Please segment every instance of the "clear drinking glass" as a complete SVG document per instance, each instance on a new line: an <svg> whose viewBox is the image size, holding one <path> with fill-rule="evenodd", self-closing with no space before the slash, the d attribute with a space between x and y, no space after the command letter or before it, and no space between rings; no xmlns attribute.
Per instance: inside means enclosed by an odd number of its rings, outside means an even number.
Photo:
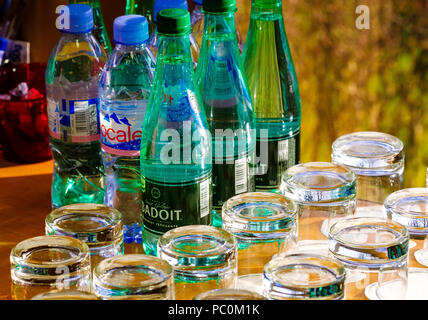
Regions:
<svg viewBox="0 0 428 320"><path fill-rule="evenodd" d="M205 292L201 293L192 299L195 300L266 300L263 296L257 293L248 290L234 289L215 289Z"/></svg>
<svg viewBox="0 0 428 320"><path fill-rule="evenodd" d="M10 257L12 285L12 298L15 300L27 300L38 294L55 289L61 290L65 289L90 290L90 255L88 246L82 241L70 237L60 236L40 236L24 240L17 244L11 251Z"/></svg>
<svg viewBox="0 0 428 320"><path fill-rule="evenodd" d="M297 221L298 217L297 206L290 200L279 194L263 192L252 192L238 195L229 199L223 204L222 213L223 229L234 235L237 240L238 248L238 274L242 275L254 273L262 273L265 264L271 260L274 255L292 249L297 242Z"/></svg>
<svg viewBox="0 0 428 320"><path fill-rule="evenodd" d="M345 166L350 169L356 174L357 180L357 193L358 207L370 206L374 207L369 211L365 210L363 215L368 215L376 217L384 217L383 208L382 204L388 195L403 188L404 157L403 144L398 138L388 134L379 132L357 132L342 136L335 140L332 146L332 161L333 163Z"/></svg>
<svg viewBox="0 0 428 320"><path fill-rule="evenodd" d="M263 292L265 297L271 300L339 300L343 298L344 294L345 272L344 266L340 263L332 259L325 256L310 254L292 253L294 254L282 254L274 258L265 266L263 276Z"/></svg>
<svg viewBox="0 0 428 320"><path fill-rule="evenodd" d="M282 177L281 191L284 196L292 200L297 204L299 212L299 241L304 240L327 240L328 231L331 225L337 220L354 215L356 206L356 181L354 173L350 170L342 166L324 162L310 162L294 166L285 171Z"/></svg>
<svg viewBox="0 0 428 320"><path fill-rule="evenodd" d="M409 235L407 229L399 223L385 219L369 217L357 217L340 220L331 227L329 235L329 254L345 265L347 275L345 300L367 300L368 292L375 290L379 299L405 299L407 292L408 266L408 255Z"/></svg>
<svg viewBox="0 0 428 320"><path fill-rule="evenodd" d="M101 261L106 258L118 255L123 254L123 232L120 212L113 208L97 204L74 204L59 208L53 211L46 217L45 226L47 235L62 235L76 238L83 241L88 245L91 256L91 262L92 270Z"/></svg>
<svg viewBox="0 0 428 320"><path fill-rule="evenodd" d="M176 300L189 300L200 293L214 289L227 288L235 288L236 284L237 270L237 245L236 240L229 232L215 227L202 225L191 225L173 229L167 232L158 240L157 251L160 258L170 263L174 267L175 290Z"/></svg>
<svg viewBox="0 0 428 320"><path fill-rule="evenodd" d="M102 300L174 300L173 270L170 264L156 257L142 254L126 254L119 256L111 257L100 262L93 271L93 283L92 288L94 293Z"/></svg>
<svg viewBox="0 0 428 320"><path fill-rule="evenodd" d="M31 300L98 300L97 296L96 296L89 292L77 290L54 290L46 292L37 295L32 298Z"/></svg>
<svg viewBox="0 0 428 320"><path fill-rule="evenodd" d="M414 254L416 261L425 266L428 266L428 188L410 188L397 191L387 197L384 203L388 218L401 224L406 227L412 240L416 242L416 245Z"/></svg>

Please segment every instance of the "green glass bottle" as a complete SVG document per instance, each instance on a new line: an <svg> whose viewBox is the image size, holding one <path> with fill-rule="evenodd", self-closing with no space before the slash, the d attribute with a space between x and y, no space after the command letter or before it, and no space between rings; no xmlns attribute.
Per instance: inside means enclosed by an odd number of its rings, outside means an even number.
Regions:
<svg viewBox="0 0 428 320"><path fill-rule="evenodd" d="M106 29L102 14L100 2L99 0L70 0L70 4L86 4L90 5L93 11L94 22L94 26L93 34L97 40L104 49L108 54L112 51L111 43L108 35Z"/></svg>
<svg viewBox="0 0 428 320"><path fill-rule="evenodd" d="M160 236L167 231L180 226L200 224L210 225L212 201L211 188L211 139L206 118L195 82L190 47L190 16L188 10L172 8L159 11L157 28L159 43L157 65L143 125L140 157L143 207L143 246L146 254L156 255L156 244Z"/></svg>
<svg viewBox="0 0 428 320"><path fill-rule="evenodd" d="M212 137L213 155L213 200L212 225L222 227L221 212L223 203L234 195L255 190L254 177L250 164L254 158L256 142L255 135L255 118L244 69L242 64L236 32L235 22L236 0L204 0L203 11L205 16L202 43L202 48L196 72L196 77L210 128Z"/></svg>
<svg viewBox="0 0 428 320"><path fill-rule="evenodd" d="M151 34L154 30L155 25L153 17L153 10L154 0L127 0L125 14L128 15L134 14L135 15L141 15L145 16L149 24L149 34Z"/></svg>
<svg viewBox="0 0 428 320"><path fill-rule="evenodd" d="M280 184L281 175L283 171L299 162L300 148L301 103L296 75L284 26L281 0L252 0L252 4L249 29L244 47L243 58L255 112L257 128L257 152L256 189L262 191L268 190L277 192Z"/></svg>

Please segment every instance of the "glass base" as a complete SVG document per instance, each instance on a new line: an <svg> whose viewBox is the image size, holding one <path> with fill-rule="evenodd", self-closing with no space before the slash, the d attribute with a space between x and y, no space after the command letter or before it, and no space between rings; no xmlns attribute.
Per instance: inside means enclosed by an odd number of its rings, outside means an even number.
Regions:
<svg viewBox="0 0 428 320"><path fill-rule="evenodd" d="M417 262L422 265L428 267L428 249L421 249L414 252L414 256Z"/></svg>

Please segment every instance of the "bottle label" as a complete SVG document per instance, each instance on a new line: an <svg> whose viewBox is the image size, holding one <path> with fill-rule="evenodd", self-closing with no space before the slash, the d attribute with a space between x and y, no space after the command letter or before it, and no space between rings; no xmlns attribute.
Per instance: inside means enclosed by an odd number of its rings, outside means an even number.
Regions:
<svg viewBox="0 0 428 320"><path fill-rule="evenodd" d="M224 160L225 162L221 164L217 164L213 163L213 206L217 211L221 210L223 203L231 197L238 194L254 191L254 177L251 173L250 164L251 160L250 156L246 156L244 155L233 161L233 163L228 163Z"/></svg>
<svg viewBox="0 0 428 320"><path fill-rule="evenodd" d="M48 98L48 104L47 109L48 113L49 129L50 137L70 143L86 143L100 140L99 106L99 98L94 99L84 100L67 100L63 99L58 103Z"/></svg>
<svg viewBox="0 0 428 320"><path fill-rule="evenodd" d="M177 184L167 184L154 181L142 176L143 224L145 228L156 234L160 235L174 228L182 226L199 224L206 225L210 225L211 199L211 173L193 182Z"/></svg>
<svg viewBox="0 0 428 320"><path fill-rule="evenodd" d="M257 139L257 153L259 156L261 148L260 143L267 143L268 157L268 163L259 163L256 169L255 184L256 182L256 189L269 189L278 188L281 183L281 174L290 167L293 166L299 162L299 132L296 136L283 138L269 138L266 142L266 140Z"/></svg>
<svg viewBox="0 0 428 320"><path fill-rule="evenodd" d="M103 150L112 154L123 156L138 156L140 153L142 130L147 103L147 101L144 100L136 102L135 100L132 104L101 104L100 120L101 118L101 141Z"/></svg>

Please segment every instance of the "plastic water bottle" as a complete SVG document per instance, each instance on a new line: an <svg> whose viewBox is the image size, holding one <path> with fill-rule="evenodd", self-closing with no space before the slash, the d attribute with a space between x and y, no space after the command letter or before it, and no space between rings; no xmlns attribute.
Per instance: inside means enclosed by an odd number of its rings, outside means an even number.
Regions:
<svg viewBox="0 0 428 320"><path fill-rule="evenodd" d="M127 0L126 3L125 14L128 15L134 14L139 15L145 16L148 22L149 26L149 34L153 33L154 27L153 14L153 4L154 0Z"/></svg>
<svg viewBox="0 0 428 320"><path fill-rule="evenodd" d="M107 181L105 204L119 210L122 214L125 243L141 242L141 225L142 221L141 208L140 147L141 141L142 127L154 74L152 53L147 46L147 41L149 37L147 19L140 15L126 15L114 19L114 41L116 45L109 58L103 72L100 83L100 111L102 151Z"/></svg>
<svg viewBox="0 0 428 320"><path fill-rule="evenodd" d="M103 203L105 182L101 155L98 88L100 76L106 60L105 53L91 33L94 26L93 22L92 9L86 5L76 4L67 6L69 12L64 12L64 18L63 23L57 23L57 27L62 33L61 37L52 52L45 75L46 79L50 141L54 162L52 193L52 206L57 207L77 203Z"/></svg>
<svg viewBox="0 0 428 320"><path fill-rule="evenodd" d="M257 149L256 190L278 192L281 181L281 174L288 168L300 162L300 149L301 103L297 79L283 21L282 0L252 0L250 24L243 52L244 64L256 117L257 133Z"/></svg>
<svg viewBox="0 0 428 320"><path fill-rule="evenodd" d="M93 34L101 46L108 54L111 52L112 48L111 44L105 25L102 13L101 8L100 0L70 0L70 4L87 4L92 8L94 21L94 27Z"/></svg>
<svg viewBox="0 0 428 320"><path fill-rule="evenodd" d="M204 14L202 8L203 0L194 0L195 7L192 12L191 17L192 33L197 42L200 48L202 46L202 42L204 23ZM235 17L235 23L236 35L240 52L241 54L244 46L244 42L238 26L239 26L238 20L236 15Z"/></svg>
<svg viewBox="0 0 428 320"><path fill-rule="evenodd" d="M155 0L153 9L154 13L154 21L157 25L157 15L161 10L171 8L178 8L188 10L188 4L187 0ZM191 47L191 52L193 64L194 68L196 68L199 55L200 51L200 47L192 33L190 33L189 36ZM155 31L151 35L149 42L150 44L150 48L155 56L157 56L159 42L159 38L157 32L158 27L155 27Z"/></svg>
<svg viewBox="0 0 428 320"><path fill-rule="evenodd" d="M235 22L236 0L204 0L203 9L205 15L204 32L200 56L196 72L196 76L212 136L213 156L212 172L213 190L213 201L212 224L217 227L222 227L221 214L223 203L230 198L237 194L255 191L254 175L252 165L255 155L256 144L255 127L255 117L245 74L241 59L235 29Z"/></svg>
<svg viewBox="0 0 428 320"><path fill-rule="evenodd" d="M181 226L199 224L209 225L211 212L211 139L206 118L195 83L191 57L189 35L191 31L189 11L182 9L166 9L159 12L158 19L159 51L154 79L144 122L141 146L141 168L143 203L143 246L146 254L156 254L156 244L160 236L171 229Z"/></svg>

